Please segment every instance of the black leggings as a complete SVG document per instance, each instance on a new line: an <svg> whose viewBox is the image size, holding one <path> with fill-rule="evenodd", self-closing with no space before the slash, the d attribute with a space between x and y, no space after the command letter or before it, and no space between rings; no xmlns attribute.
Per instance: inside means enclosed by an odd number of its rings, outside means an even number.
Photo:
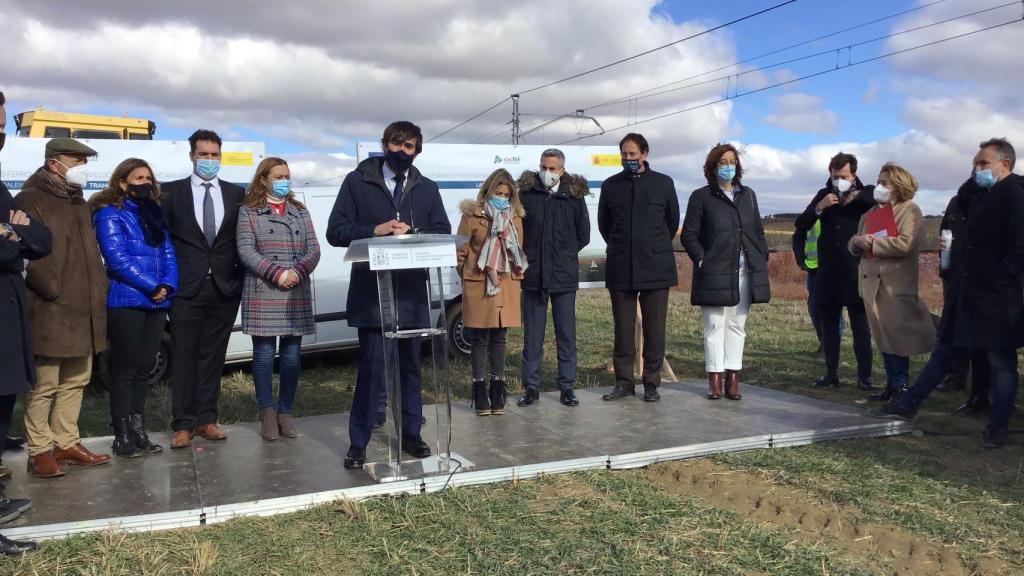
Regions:
<svg viewBox="0 0 1024 576"><path fill-rule="evenodd" d="M17 396L14 393L9 395L0 395L0 456L2 456L3 448L9 432Z"/></svg>
<svg viewBox="0 0 1024 576"><path fill-rule="evenodd" d="M496 378L503 379L505 369L507 328L466 328L466 332L471 348L472 379L477 382L485 379L488 358L490 362L491 375Z"/></svg>
<svg viewBox="0 0 1024 576"><path fill-rule="evenodd" d="M166 319L166 312L162 310L150 310L123 308L108 309L108 332L110 343L108 362L110 411L112 420L127 418L132 414L144 414L148 376L159 348Z"/></svg>

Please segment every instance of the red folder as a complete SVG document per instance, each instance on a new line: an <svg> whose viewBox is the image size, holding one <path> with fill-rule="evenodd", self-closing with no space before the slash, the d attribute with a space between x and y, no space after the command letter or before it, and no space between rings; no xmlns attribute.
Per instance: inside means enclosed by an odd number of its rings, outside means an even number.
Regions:
<svg viewBox="0 0 1024 576"><path fill-rule="evenodd" d="M881 206L869 212L866 217L864 232L877 237L896 237L898 232L891 203ZM874 258L873 253L867 256Z"/></svg>

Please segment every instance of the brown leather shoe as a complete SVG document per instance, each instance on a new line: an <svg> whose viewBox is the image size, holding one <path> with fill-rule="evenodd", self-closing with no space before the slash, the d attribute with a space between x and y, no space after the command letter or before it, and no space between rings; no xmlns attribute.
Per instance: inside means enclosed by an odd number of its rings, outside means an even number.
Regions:
<svg viewBox="0 0 1024 576"><path fill-rule="evenodd" d="M196 434L208 440L213 441L223 440L227 438L227 434L220 429L216 423L212 423L197 427L195 431Z"/></svg>
<svg viewBox="0 0 1024 576"><path fill-rule="evenodd" d="M32 456L29 456L27 460L27 470L29 474L41 478L51 478L63 476L65 473L55 458L52 450Z"/></svg>
<svg viewBox="0 0 1024 576"><path fill-rule="evenodd" d="M723 391L723 378L724 374L720 372L708 372L709 382L709 386L707 396L708 399L713 400L721 399Z"/></svg>
<svg viewBox="0 0 1024 576"><path fill-rule="evenodd" d="M107 464L112 457L108 454L92 453L79 442L66 449L59 449L54 452L54 458L58 463L74 465L93 466Z"/></svg>
<svg viewBox="0 0 1024 576"><path fill-rule="evenodd" d="M727 370L725 374L725 397L730 400L740 400L742 397L739 391L738 371Z"/></svg>
<svg viewBox="0 0 1024 576"><path fill-rule="evenodd" d="M173 435L170 446L174 449L184 448L190 446L193 436L193 432L185 430L178 430Z"/></svg>

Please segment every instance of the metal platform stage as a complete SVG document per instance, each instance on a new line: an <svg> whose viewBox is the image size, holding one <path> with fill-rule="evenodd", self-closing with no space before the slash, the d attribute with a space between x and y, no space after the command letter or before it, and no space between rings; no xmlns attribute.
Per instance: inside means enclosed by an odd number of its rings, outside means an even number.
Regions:
<svg viewBox="0 0 1024 576"><path fill-rule="evenodd" d="M378 495L433 492L447 487L497 482L579 470L629 468L717 453L793 446L834 439L893 435L911 431L909 424L869 418L858 408L752 386L744 386L742 401L707 401L704 383L684 382L662 386L660 403L644 403L638 398L605 403L600 397L607 389L578 389L579 407L562 407L557 392L542 394L540 403L519 409L511 396L505 416L477 417L465 402L453 407L453 448L476 467L448 475L376 485L364 471L346 471L341 465L347 446L347 413L295 419L299 437L268 443L260 439L257 422L228 426L229 439L217 443L197 439L191 449L168 450L168 434L152 435L166 447L162 454L131 459L115 459L111 464L87 469L70 465L64 478L46 480L27 477L24 452L7 452L4 462L15 471L5 490L8 497L30 497L35 505L19 519L2 527L4 535L18 539L44 539L107 529L139 531L199 526L243 516L281 514L339 498L361 499ZM368 450L368 461L384 452L384 434L376 434ZM89 438L83 443L92 450L109 450L111 437ZM433 437L432 407L426 407L425 440Z"/></svg>

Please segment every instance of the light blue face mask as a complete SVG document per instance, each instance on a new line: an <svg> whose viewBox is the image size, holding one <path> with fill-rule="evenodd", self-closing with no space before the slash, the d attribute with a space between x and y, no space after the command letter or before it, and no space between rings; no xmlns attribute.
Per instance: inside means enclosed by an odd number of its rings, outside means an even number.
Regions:
<svg viewBox="0 0 1024 576"><path fill-rule="evenodd" d="M731 182L735 178L736 172L736 167L732 165L722 165L717 168L717 178L720 183Z"/></svg>
<svg viewBox="0 0 1024 576"><path fill-rule="evenodd" d="M271 190L271 194L278 199L285 198L289 194L290 188L290 180L277 180L272 182Z"/></svg>
<svg viewBox="0 0 1024 576"><path fill-rule="evenodd" d="M197 159L196 164L195 173L205 180L211 180L218 175L221 164L219 159Z"/></svg>
<svg viewBox="0 0 1024 576"><path fill-rule="evenodd" d="M511 206L508 198L493 196L488 199L488 203L496 210L502 210L507 209Z"/></svg>
<svg viewBox="0 0 1024 576"><path fill-rule="evenodd" d="M974 178L975 182L979 187L988 189L994 186L997 182L995 177L990 169L981 170L975 171Z"/></svg>

